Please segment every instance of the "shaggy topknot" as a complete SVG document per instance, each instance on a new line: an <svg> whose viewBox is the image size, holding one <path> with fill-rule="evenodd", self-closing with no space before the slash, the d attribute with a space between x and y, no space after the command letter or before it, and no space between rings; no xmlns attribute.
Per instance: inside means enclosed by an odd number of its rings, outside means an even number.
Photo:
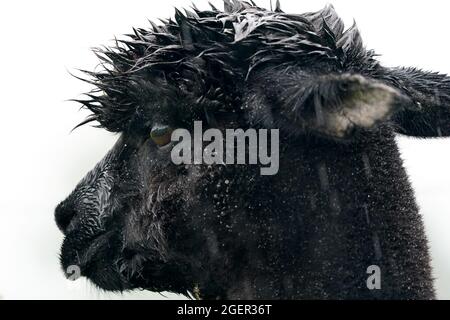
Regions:
<svg viewBox="0 0 450 320"><path fill-rule="evenodd" d="M238 96L235 84L247 80L252 71L266 65L281 64L285 65L306 64L311 60L323 59L342 68L364 65L366 72L372 64L374 70L377 66L373 51L365 51L356 23L344 32L344 24L330 5L315 13L289 14L282 12L278 1L275 10L271 11L256 6L254 2L224 0L226 10L220 11L212 5L209 11L201 11L194 6L191 11L187 10L183 13L176 9L175 20L164 20L162 26L151 23L152 29L134 29L134 34L128 35L126 40L117 40L114 47L94 50L105 68L99 72L83 71L93 78L87 81L95 85L96 89L87 95L88 99L79 101L93 113L81 125L94 121L110 131L119 132L142 126L151 119L145 119L159 107L151 104L155 96L166 98L166 104L158 100L158 105L184 105L187 114L206 113L219 107L231 112L230 107Z"/></svg>

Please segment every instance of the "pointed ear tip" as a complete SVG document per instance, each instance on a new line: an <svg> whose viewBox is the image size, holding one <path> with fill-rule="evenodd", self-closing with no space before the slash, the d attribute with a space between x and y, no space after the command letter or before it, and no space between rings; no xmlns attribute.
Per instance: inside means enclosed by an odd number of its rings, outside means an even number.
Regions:
<svg viewBox="0 0 450 320"><path fill-rule="evenodd" d="M374 91L375 96L377 96L379 100L389 101L391 105L402 106L411 105L413 101L412 101L410 97L396 88L386 84L378 82L374 82L371 86Z"/></svg>
<svg viewBox="0 0 450 320"><path fill-rule="evenodd" d="M397 102L411 102L411 99L407 95L397 88L380 81L368 78L361 75L355 74L347 74L343 75L339 75L338 82L343 83L347 83L351 85L352 90L359 91L363 93L369 94L371 92L382 97L383 97L395 100Z"/></svg>

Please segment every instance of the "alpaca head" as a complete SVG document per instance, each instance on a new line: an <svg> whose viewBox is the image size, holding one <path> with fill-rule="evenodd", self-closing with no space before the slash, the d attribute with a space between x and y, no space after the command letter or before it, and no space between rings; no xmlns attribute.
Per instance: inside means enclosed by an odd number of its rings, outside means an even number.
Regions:
<svg viewBox="0 0 450 320"><path fill-rule="evenodd" d="M414 105L407 95L375 60L373 52L365 49L355 25L345 31L342 22L331 7L309 14L285 14L278 8L270 12L245 2L226 2L226 10L222 12L213 8L208 11L176 12L175 21L170 20L161 26L153 25L150 30L138 29L126 40L118 41L117 47L99 52L106 70L96 73L87 72L97 89L81 102L93 113L86 122L97 121L102 128L121 134L115 146L56 209L56 222L66 237L62 247L61 262L65 271L71 264L81 268L81 273L103 289L112 290L144 288L156 291L187 292L201 276L201 260L207 256L210 263L222 252L218 234L234 234L236 238L251 236L264 212L275 208L272 197L283 198L287 191L300 187L296 177L289 176L305 157L295 151L299 143L352 143L383 126L397 111ZM261 176L258 165L234 166L176 165L171 161L169 137L173 129L182 128L192 130L194 121L202 121L205 127L223 129L250 128L280 129L281 174L271 177Z"/></svg>

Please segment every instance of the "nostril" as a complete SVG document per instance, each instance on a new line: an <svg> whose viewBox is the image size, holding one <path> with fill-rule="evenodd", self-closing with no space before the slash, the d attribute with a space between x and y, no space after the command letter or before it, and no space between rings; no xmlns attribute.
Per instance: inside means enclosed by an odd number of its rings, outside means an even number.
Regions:
<svg viewBox="0 0 450 320"><path fill-rule="evenodd" d="M76 214L76 210L75 210L74 206L66 201L60 203L55 210L55 220L58 227L62 232L65 232L69 225L72 220Z"/></svg>

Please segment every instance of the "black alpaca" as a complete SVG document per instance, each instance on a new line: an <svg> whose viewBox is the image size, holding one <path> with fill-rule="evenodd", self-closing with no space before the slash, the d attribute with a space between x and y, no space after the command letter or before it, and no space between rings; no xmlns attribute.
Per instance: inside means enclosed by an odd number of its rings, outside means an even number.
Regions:
<svg viewBox="0 0 450 320"><path fill-rule="evenodd" d="M85 122L97 121L104 129L121 134L116 146L56 209L56 222L66 236L62 247L61 262L65 271L71 264L81 268L81 273L102 289L119 291L141 288L159 292L168 291L209 299L434 299L434 292L427 243L420 215L394 139L396 133L420 137L448 136L450 132L450 79L443 75L412 69L387 69L376 62L374 52L365 49L356 25L345 31L343 23L330 5L317 13L286 14L277 6L273 12L246 2L225 0L225 10L176 12L175 18L148 30L138 29L114 48L97 52L105 67L101 73L87 72L96 88L82 103L93 113ZM170 161L170 149L163 147L171 128L191 128L196 119L213 128L280 128L280 170L276 176L261 176L258 165L233 166L175 165ZM377 265L381 272L381 290L368 290L368 266Z"/></svg>

